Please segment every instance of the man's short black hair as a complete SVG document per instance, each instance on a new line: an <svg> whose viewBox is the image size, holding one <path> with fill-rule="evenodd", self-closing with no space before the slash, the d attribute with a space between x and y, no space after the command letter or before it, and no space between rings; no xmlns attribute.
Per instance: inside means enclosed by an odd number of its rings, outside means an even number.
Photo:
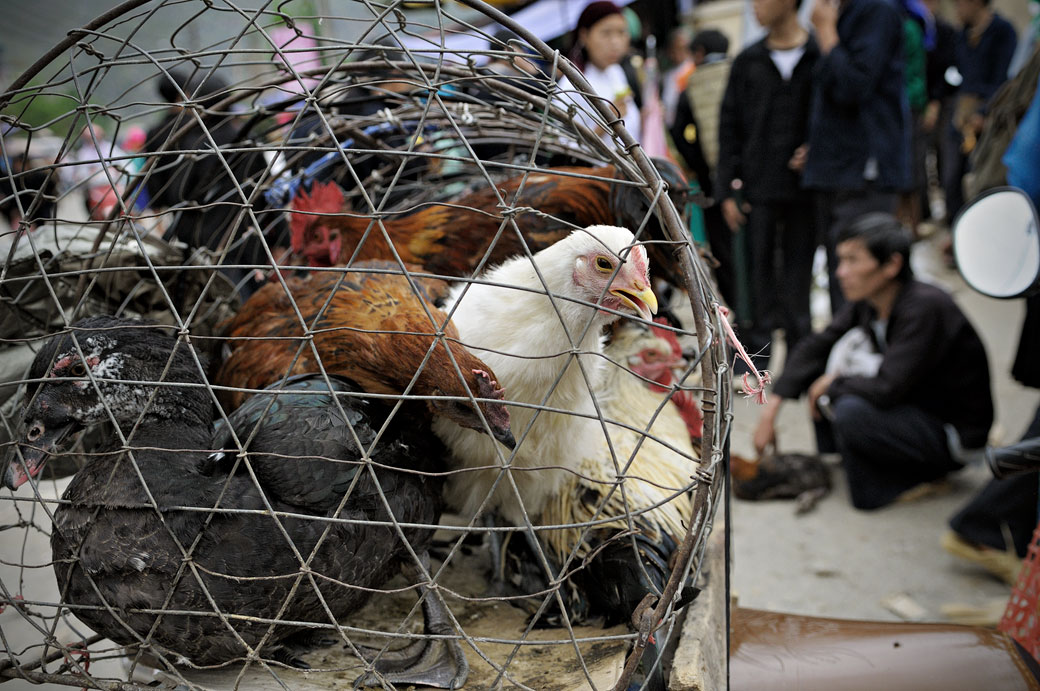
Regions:
<svg viewBox="0 0 1040 691"><path fill-rule="evenodd" d="M696 33L690 45L692 51L696 52L698 48L703 49L704 55L717 54L725 55L728 51L729 45L729 39L720 31L713 29L706 29Z"/></svg>
<svg viewBox="0 0 1040 691"><path fill-rule="evenodd" d="M836 244L855 239L862 241L869 252L880 264L884 264L894 255L899 255L903 258L902 269L895 279L904 282L913 277L910 261L910 253L912 241L910 233L898 219L886 212L871 212L852 219L838 229Z"/></svg>

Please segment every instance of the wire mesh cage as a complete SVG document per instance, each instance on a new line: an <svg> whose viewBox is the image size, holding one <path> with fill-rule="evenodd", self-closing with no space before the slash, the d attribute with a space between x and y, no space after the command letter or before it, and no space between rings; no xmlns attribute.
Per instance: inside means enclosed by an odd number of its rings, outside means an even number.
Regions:
<svg viewBox="0 0 1040 691"><path fill-rule="evenodd" d="M683 606L693 595L721 490L730 393L718 304L682 222L688 189L672 163L649 160L607 101L597 98L576 68L510 17L476 0L454 3L350 2L321 13L310 3L130 0L69 35L3 93L0 204L7 221L0 291L4 449L0 579L3 655L0 678L92 688L324 688L343 684L542 688L651 686L663 679Z"/></svg>

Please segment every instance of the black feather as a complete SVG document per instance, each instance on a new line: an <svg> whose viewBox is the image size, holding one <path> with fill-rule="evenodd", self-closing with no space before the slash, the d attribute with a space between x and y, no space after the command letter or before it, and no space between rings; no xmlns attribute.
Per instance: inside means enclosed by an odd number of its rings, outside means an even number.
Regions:
<svg viewBox="0 0 1040 691"><path fill-rule="evenodd" d="M81 363L77 358L62 359L72 346L71 334L54 337L39 353L32 369L35 377L56 376L37 385L25 414L26 422L43 419L47 425L91 426L113 414L127 440L106 439L72 480L54 514L53 553L58 585L73 612L99 633L123 645L145 641L151 652L171 652L199 665L221 664L248 655L238 636L249 646L258 645L270 626L236 619L233 633L216 612L273 619L285 605L283 619L330 624L326 604L337 620L355 611L410 558L403 539L419 554L429 545L432 529L392 527L383 497L398 522L435 525L440 513L440 481L425 474L441 462L443 449L427 428L397 413L370 454L376 468L364 457L390 409L359 398L347 383L334 382L334 392L322 391L315 379L290 382L290 395L259 396L230 420L248 450L258 484L239 462L240 472L227 474L233 463L213 461L213 407L198 366L187 344L158 328L106 317L77 322L72 328L81 344L94 335L86 354L110 365L96 384L70 380L55 362ZM276 625L261 653L265 658L283 658L300 626ZM121 382L181 382L190 386L125 384ZM317 576L313 585L295 552ZM215 437L223 442L232 436L226 426ZM157 614L162 609L200 614ZM327 521L331 514L348 522Z"/></svg>

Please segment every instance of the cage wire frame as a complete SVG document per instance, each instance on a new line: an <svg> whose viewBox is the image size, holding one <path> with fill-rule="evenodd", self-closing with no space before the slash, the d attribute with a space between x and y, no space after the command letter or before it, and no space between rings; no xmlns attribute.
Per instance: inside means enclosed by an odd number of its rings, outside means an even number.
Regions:
<svg viewBox="0 0 1040 691"><path fill-rule="evenodd" d="M689 483L668 501L691 501L690 514L663 591L645 600L626 632L578 634L570 621L562 593L568 575L581 566L577 543L557 571L536 539L537 563L553 580L519 637L471 634L449 606L454 632L431 638L456 640L493 670L493 683L532 689L513 674L514 662L529 645L570 648L583 681L597 688L581 645L618 642L631 647L615 688L625 689L636 672L643 657L651 635L669 638L682 620L674 609L681 584L697 577L724 483L721 467L729 432L731 386L721 314L705 268L693 248L666 182L607 101L594 96L581 71L512 18L479 0L460 0L457 6L435 1L423 12L402 1L356 0L344 14L289 15L290 2L263 2L248 8L230 0L128 0L71 33L17 79L0 98L5 138L0 141L0 201L13 221L0 280L0 345L7 351L2 420L6 455L13 455L30 359L46 338L99 311L156 319L188 346L199 370L205 373L201 352L216 352L225 342L219 327L241 304L240 294L256 271L283 287L302 332L293 362L309 349L327 383L329 375L313 342L316 324L308 324L286 284L291 272L339 272L343 269L310 267L283 258L275 239L289 219L288 202L301 188L328 175L345 188L347 215L365 218L368 224L346 265L350 272L403 275L417 297L422 279L481 284L496 243L507 233L522 235L517 219L525 213L574 228L573 222L521 203L533 177L550 173L554 157L589 171L553 171L555 177L609 185L611 197L636 190L646 202L631 224L637 239L671 259L689 305L689 323L667 328L692 345L693 358L652 415L651 425L677 392L696 394L704 419L698 458L689 458ZM20 648L1 629L0 681L14 678L99 689L166 687L210 688L211 679L148 644L163 615L193 614L159 609L153 630L129 646L113 643L76 620L77 603L23 596L36 569L51 570L51 561L27 562L30 543L47 535L54 512L62 508L58 481L39 481L29 497L4 490L2 532L19 531L20 555L0 558L2 605L36 636ZM492 190L499 229L487 251L461 276L411 268L395 248L388 222L431 208L460 209L459 199L485 188ZM251 688L260 677L274 689L307 686L283 664L266 659L259 649L279 624L296 588L306 581L322 601L328 621L290 621L300 627L337 633L353 652L356 637L377 637L388 644L431 637L412 630L420 597L400 620L373 627L338 621L322 598L307 556L299 552L265 493L250 463L249 440L235 437L238 463L262 491L266 514L277 524L300 567L292 591L277 611L261 621L268 633L255 648L243 641L244 659L218 687ZM620 493L629 532L635 532L624 480L644 441L652 440L681 453L647 429L627 458L618 455L606 437L616 482L591 519L549 526L527 516L521 526L486 525L475 515L435 527L452 537L440 568L426 568L401 531L412 526L390 519L427 585L450 593L455 603L511 603L515 598L457 592L444 584L464 551L466 535L499 536L576 528L584 541L592 529L614 520L603 515L610 494ZM231 182L221 197L155 208L138 204L150 178L199 160L213 163L213 184ZM98 120L114 123L113 142L135 123L153 124L170 106L150 93L160 80L175 85L179 116L147 154L115 153L91 126ZM211 246L162 236L183 217L200 211L226 211L227 231ZM429 309L431 346L403 393L365 395L394 403L433 398L412 392L446 327ZM392 248L392 270L356 266L361 246L378 240ZM559 606L566 636L548 641L532 636L538 619L554 603ZM22 120L35 100L65 99L70 107L42 126ZM543 70L505 77L480 67L484 59L503 59L515 67L520 58L541 61ZM359 90L378 95L382 109L347 113L336 98ZM187 48L179 40L205 23L209 25L237 29ZM96 187L108 190L108 211L74 208ZM213 609L194 615L218 617L230 631L241 618L209 598ZM140 478L132 440L108 411L112 427ZM189 545L177 545L184 560L177 579L189 569L205 592ZM457 37L481 37L490 47L462 51L448 46ZM352 494L349 488L331 517L307 516L326 523L324 541ZM239 78L207 94L206 81L229 70ZM160 506L151 499L152 510L207 511L211 520L217 507ZM252 154L264 163L244 177L235 165ZM242 248L251 240L262 247L260 261L243 261ZM214 385L204 379L209 396L257 389ZM487 19L516 36L506 44L493 38ZM237 129L233 142L217 141L216 132L233 120ZM87 125L86 157L75 158L79 129ZM59 179L88 165L92 175L67 184ZM171 75L188 64L197 81L177 82ZM564 94L550 75L563 74L577 90ZM505 482L519 495L512 473L500 472L492 489ZM485 651L490 644L508 647L504 661ZM146 45L159 24L167 45ZM47 129L69 126L64 138L48 137ZM374 593L412 592L383 583ZM88 454L92 441L87 432L76 450ZM346 668L314 669L316 680ZM606 431L607 419L597 402L596 421ZM343 26L358 29L350 39L336 36ZM544 400L534 410L559 413ZM390 87L403 82L409 88L402 96ZM390 502L376 479L377 492L387 508ZM118 88L103 91L125 71ZM498 186L519 180L510 193Z"/></svg>

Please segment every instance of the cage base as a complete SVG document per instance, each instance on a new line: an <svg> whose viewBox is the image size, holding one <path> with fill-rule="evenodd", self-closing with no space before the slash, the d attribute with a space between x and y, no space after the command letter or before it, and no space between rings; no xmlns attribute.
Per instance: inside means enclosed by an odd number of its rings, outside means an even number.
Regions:
<svg viewBox="0 0 1040 691"><path fill-rule="evenodd" d="M721 515L716 518L712 531L708 537L701 570L702 592L683 614L682 632L672 662L669 687L672 691L708 691L726 688L728 676L728 649L727 614L728 598L726 573L725 522Z"/></svg>
<svg viewBox="0 0 1040 691"><path fill-rule="evenodd" d="M452 597L451 592L479 596L486 588L487 555L479 550L469 555L456 555L451 565L438 580L450 609L483 654L500 668L508 663L508 673L499 680L499 671L467 643L462 643L470 666L470 673L465 688L527 688L565 691L570 689L611 688L620 676L629 647L627 639L580 641L584 638L601 638L628 634L625 626L606 628L592 626L572 627L592 682L583 673L567 628L539 629L532 631L510 661L517 644L483 641L479 639L518 640L525 638L528 617L525 611L502 601L466 600ZM363 664L341 644L303 654L300 658L313 668L308 671L273 667L281 683L259 665L252 665L239 681L240 666L214 671L181 670L182 677L202 688L223 691L237 688L261 691L289 688L300 691L347 687L364 672ZM359 614L341 624L362 629L387 630L395 622L403 621L416 602L412 590L376 596ZM350 636L355 643L380 646L386 643L386 638ZM417 611L410 621L410 632L421 631L421 616ZM171 675L157 672L157 678L170 683L184 683ZM387 588L406 588L406 582L399 576ZM401 647L406 641L400 640L389 643L391 648Z"/></svg>

